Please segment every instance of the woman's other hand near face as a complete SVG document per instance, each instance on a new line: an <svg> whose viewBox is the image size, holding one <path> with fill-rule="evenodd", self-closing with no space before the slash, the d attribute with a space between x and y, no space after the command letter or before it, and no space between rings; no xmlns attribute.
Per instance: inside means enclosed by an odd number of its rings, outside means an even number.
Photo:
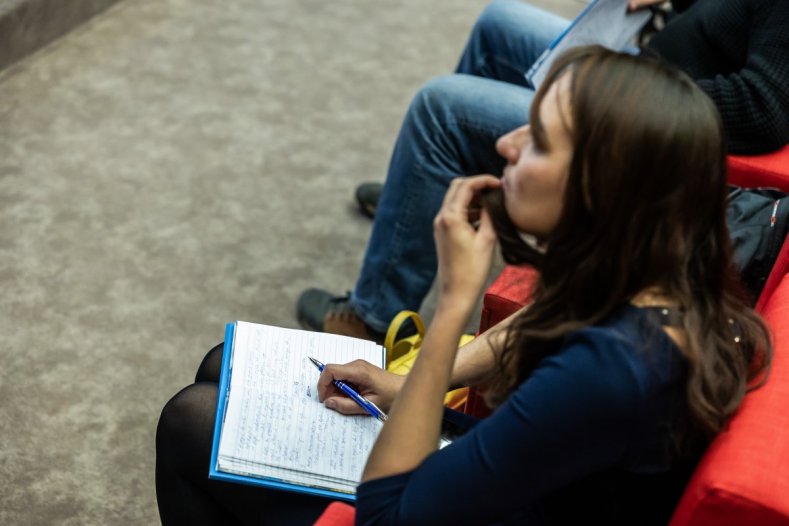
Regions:
<svg viewBox="0 0 789 526"><path fill-rule="evenodd" d="M451 184L433 224L439 264L440 300L473 306L483 287L492 263L493 252L496 242L496 236L486 210L478 210L478 196L484 189L500 187L499 179L491 175L480 175L471 177L457 178Z"/></svg>

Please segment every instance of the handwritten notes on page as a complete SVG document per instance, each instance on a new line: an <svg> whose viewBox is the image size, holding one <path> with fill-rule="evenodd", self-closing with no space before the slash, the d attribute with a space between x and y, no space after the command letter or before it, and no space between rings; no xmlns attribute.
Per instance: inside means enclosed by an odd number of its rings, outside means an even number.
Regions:
<svg viewBox="0 0 789 526"><path fill-rule="evenodd" d="M346 363L359 358L384 367L384 349L372 342L342 336L240 322L236 323L231 359L230 379L217 459L217 470L240 475L272 479L287 483L355 494L366 460L381 426L376 419L366 416L344 416L326 408L318 400L316 389L319 372L307 357L313 357L324 363Z"/></svg>

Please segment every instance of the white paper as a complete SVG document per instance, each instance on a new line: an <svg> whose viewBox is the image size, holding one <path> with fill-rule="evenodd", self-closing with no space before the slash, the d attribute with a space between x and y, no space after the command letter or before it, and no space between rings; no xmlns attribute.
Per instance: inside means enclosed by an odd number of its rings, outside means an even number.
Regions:
<svg viewBox="0 0 789 526"><path fill-rule="evenodd" d="M635 37L653 15L649 9L643 9L633 12L627 12L627 0L594 0L572 23L568 29L542 54L526 74L527 79L536 90L543 81L555 59L570 48L585 45L598 44L613 50L621 51L626 49L633 44Z"/></svg>
<svg viewBox="0 0 789 526"><path fill-rule="evenodd" d="M319 371L308 358L313 357L324 363L346 363L360 357L382 368L384 357L384 350L375 343L348 337L241 322L237 322L234 338L229 392L218 452L217 469L231 473L276 479L291 483L353 493L360 479L365 462L382 424L370 416L344 416L326 408L318 401L316 387Z"/></svg>

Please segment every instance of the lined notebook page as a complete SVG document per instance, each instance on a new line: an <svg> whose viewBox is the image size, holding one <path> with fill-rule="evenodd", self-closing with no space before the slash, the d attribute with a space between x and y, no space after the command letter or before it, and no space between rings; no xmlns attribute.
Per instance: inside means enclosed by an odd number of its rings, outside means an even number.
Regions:
<svg viewBox="0 0 789 526"><path fill-rule="evenodd" d="M377 420L367 416L347 417L327 409L318 401L316 387L319 371L309 360L310 355L324 363L344 363L360 358L382 367L384 355L381 347L374 343L347 337L241 322L237 322L235 331L229 393L219 447L217 469L238 474L273 478L294 483L352 492L360 479L363 467L381 426Z"/></svg>

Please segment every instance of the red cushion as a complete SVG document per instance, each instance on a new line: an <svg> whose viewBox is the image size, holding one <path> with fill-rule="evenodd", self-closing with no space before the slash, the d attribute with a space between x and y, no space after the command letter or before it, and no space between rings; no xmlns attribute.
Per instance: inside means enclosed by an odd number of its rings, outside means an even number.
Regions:
<svg viewBox="0 0 789 526"><path fill-rule="evenodd" d="M484 296L479 331L482 332L495 325L525 305L529 300L537 275L536 271L532 267L508 265L486 291Z"/></svg>
<svg viewBox="0 0 789 526"><path fill-rule="evenodd" d="M355 508L348 504L336 501L329 504L327 508L314 524L316 526L353 526L355 518Z"/></svg>
<svg viewBox="0 0 789 526"><path fill-rule="evenodd" d="M772 153L758 156L736 156L732 155L728 157L728 179L732 184L749 187L775 187L789 193L789 144L782 149Z"/></svg>
<svg viewBox="0 0 789 526"><path fill-rule="evenodd" d="M757 311L762 312L775 290L789 271L789 239L785 240L766 282L755 307Z"/></svg>
<svg viewBox="0 0 789 526"><path fill-rule="evenodd" d="M508 265L485 292L479 328L480 333L495 325L525 305L529 301L537 276L536 272L532 267ZM467 414L482 418L491 413L482 396L476 388L472 387L469 391L464 410Z"/></svg>
<svg viewBox="0 0 789 526"><path fill-rule="evenodd" d="M770 375L766 384L747 395L727 430L716 439L705 454L690 482L669 526L738 526L742 525L789 526L789 275L785 275L764 307L763 315L773 334L775 351Z"/></svg>

